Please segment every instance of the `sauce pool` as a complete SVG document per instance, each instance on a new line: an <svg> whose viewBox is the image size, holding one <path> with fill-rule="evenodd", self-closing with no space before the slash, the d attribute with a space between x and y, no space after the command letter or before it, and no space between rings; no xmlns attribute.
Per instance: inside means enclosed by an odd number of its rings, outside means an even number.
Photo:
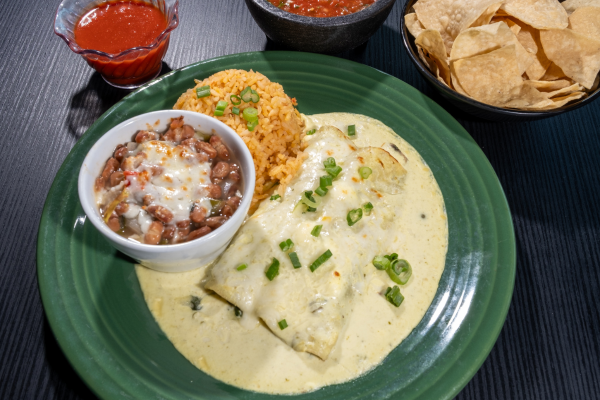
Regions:
<svg viewBox="0 0 600 400"><path fill-rule="evenodd" d="M157 8L149 4L135 1L106 2L91 10L80 19L74 30L75 41L81 48L97 50L110 54L115 54L134 47L150 45L167 27L167 21L164 14Z"/></svg>
<svg viewBox="0 0 600 400"><path fill-rule="evenodd" d="M333 17L356 13L372 4L377 0L269 0L271 4L283 10L294 14L312 17Z"/></svg>

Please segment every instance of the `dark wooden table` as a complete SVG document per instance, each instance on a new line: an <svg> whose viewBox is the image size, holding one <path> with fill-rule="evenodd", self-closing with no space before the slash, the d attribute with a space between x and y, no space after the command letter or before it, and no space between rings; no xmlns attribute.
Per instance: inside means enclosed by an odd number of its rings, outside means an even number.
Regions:
<svg viewBox="0 0 600 400"><path fill-rule="evenodd" d="M600 101L558 117L527 123L495 123L478 121L457 111L435 93L415 70L401 44L399 29L402 0L398 1L386 22L367 45L339 56L377 68L418 88L450 112L474 138L490 160L504 188L512 212L518 252L517 274L512 304L499 339L481 369L456 398L462 399L592 399L600 397ZM3 132L0 136L0 224L0 399L89 399L94 397L67 362L46 322L36 279L36 236L44 201L56 173L75 142L99 116L129 92L110 87L53 33L54 14L60 1L21 0L0 2L0 115ZM180 0L180 27L172 34L171 45L163 65L163 72L216 56L248 51L281 50L258 29L242 0Z"/></svg>

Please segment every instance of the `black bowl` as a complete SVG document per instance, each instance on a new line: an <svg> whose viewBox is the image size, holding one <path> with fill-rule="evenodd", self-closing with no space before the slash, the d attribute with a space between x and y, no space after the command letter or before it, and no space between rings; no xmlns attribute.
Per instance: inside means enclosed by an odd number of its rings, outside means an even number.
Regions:
<svg viewBox="0 0 600 400"><path fill-rule="evenodd" d="M377 30L383 23L389 14L396 0L378 0L367 8L355 13L338 17L322 18L301 16L284 11L274 6L267 0L246 0L246 4L255 21L268 37L274 41L296 50L316 53L335 54L354 48L366 42Z"/></svg>
<svg viewBox="0 0 600 400"><path fill-rule="evenodd" d="M485 104L463 95L440 83L418 56L418 51L414 41L414 37L409 33L405 23L405 15L409 13L414 12L413 5L418 0L408 0L405 5L402 15L401 24L401 34L403 41L405 47L411 60L423 77L445 98L459 109L476 117L492 121L518 121L535 120L555 116L578 108L593 101L600 96L600 87L597 88L586 97L556 109L541 111L533 111L506 109Z"/></svg>

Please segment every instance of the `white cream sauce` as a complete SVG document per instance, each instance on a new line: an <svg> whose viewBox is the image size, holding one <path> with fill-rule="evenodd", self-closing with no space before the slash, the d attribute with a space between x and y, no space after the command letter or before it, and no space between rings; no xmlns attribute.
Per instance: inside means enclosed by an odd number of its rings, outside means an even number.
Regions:
<svg viewBox="0 0 600 400"><path fill-rule="evenodd" d="M394 284L385 272L367 267L362 287L355 291L353 310L328 358L324 361L308 353L295 351L267 328L266 324L248 324L234 315L233 307L219 297L202 288L207 266L189 272L173 274L157 272L137 265L136 271L149 308L162 329L177 349L197 367L220 380L245 389L263 392L292 394L314 390L320 387L353 379L373 368L410 333L420 321L433 300L444 266L448 242L448 230L443 198L430 170L415 149L380 122L361 115L341 113L306 116L307 130L327 125L335 126L346 133L348 125L355 124L357 133L353 140L357 147L371 146L384 148L407 169L403 193L392 198L403 211L394 220L394 239L389 241L393 246L385 254L395 252L412 264L413 273L409 283L400 287L405 299L399 309L388 303L381 293ZM192 310L190 306L191 295L201 299L199 310Z"/></svg>

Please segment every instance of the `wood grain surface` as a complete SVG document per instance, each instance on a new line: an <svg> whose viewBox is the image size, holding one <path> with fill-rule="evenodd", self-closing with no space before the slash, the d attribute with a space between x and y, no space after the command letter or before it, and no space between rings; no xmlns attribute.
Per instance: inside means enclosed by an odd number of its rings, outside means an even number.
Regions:
<svg viewBox="0 0 600 400"><path fill-rule="evenodd" d="M402 46L399 28L402 0L398 1L384 26L364 46L339 56L369 65L413 85L449 111L475 139L490 160L504 188L513 215L518 251L517 274L514 295L508 317L494 349L473 379L456 399L600 399L600 144L600 101L551 119L521 123L497 123L477 121L455 109L433 91L412 66ZM41 303L36 278L36 236L43 205L53 179L71 147L97 118L129 92L110 87L53 33L54 14L60 1L0 1L0 125L4 131L0 136L1 161L0 191L0 399L88 399L95 398L66 360L49 329ZM163 73L208 58L241 52L283 49L268 40L255 23L241 0L180 0L180 25L172 35L170 47L163 64Z"/></svg>

